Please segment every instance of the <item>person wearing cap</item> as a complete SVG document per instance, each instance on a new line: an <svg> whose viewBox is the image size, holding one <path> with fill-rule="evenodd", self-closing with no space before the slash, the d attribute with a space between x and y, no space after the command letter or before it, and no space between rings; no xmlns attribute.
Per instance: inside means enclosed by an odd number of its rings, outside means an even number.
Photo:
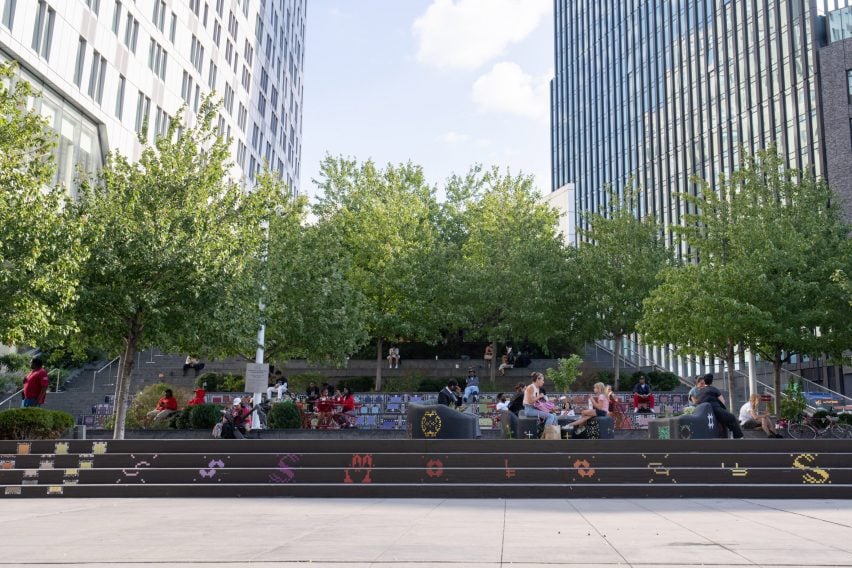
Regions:
<svg viewBox="0 0 852 568"><path fill-rule="evenodd" d="M226 418L227 423L233 428L233 437L242 440L247 432L246 425L246 417L250 415L250 408L247 414L242 400L239 396L233 399L231 410L227 411ZM226 436L223 432L223 437L229 437L231 436Z"/></svg>
<svg viewBox="0 0 852 568"><path fill-rule="evenodd" d="M640 409L653 412L654 404L654 397L651 391L651 388L647 381L645 374L640 374L638 383L634 386L633 393L633 402L634 412L639 412Z"/></svg>
<svg viewBox="0 0 852 568"><path fill-rule="evenodd" d="M173 391L170 389L166 389L163 397L160 398L155 409L146 414L146 424L157 423L165 420L178 411L177 399L173 395Z"/></svg>
<svg viewBox="0 0 852 568"><path fill-rule="evenodd" d="M468 371L465 389L463 395L463 402L466 403L469 401L475 403L479 395L479 379L473 367L469 367Z"/></svg>

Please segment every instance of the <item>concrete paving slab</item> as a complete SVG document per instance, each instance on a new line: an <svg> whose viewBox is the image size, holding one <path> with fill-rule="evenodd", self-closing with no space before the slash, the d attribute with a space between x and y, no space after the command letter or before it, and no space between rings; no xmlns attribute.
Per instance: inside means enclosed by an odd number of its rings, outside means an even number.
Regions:
<svg viewBox="0 0 852 568"><path fill-rule="evenodd" d="M435 566L458 568L524 568L566 566L633 566L641 568L691 566L852 567L852 501L700 500L656 500L634 499L592 500L264 499L61 499L57 500L0 500L4 551L0 567L139 565L192 567L228 564L274 566L417 568Z"/></svg>

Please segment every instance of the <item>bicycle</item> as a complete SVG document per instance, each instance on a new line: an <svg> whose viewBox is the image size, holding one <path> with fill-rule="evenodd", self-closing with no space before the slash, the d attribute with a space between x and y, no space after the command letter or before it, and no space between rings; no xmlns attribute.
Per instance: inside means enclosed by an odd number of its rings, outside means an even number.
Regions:
<svg viewBox="0 0 852 568"><path fill-rule="evenodd" d="M798 439L839 438L846 438L850 433L848 428L844 425L839 424L837 416L830 416L826 415L821 417L805 416L797 421L788 423L787 430L791 438Z"/></svg>

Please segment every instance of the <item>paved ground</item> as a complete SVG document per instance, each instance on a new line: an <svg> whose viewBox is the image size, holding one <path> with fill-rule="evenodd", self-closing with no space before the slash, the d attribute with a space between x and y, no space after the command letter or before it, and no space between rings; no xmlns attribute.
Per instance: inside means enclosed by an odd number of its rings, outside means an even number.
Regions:
<svg viewBox="0 0 852 568"><path fill-rule="evenodd" d="M2 556L0 566L173 566L188 567L259 564L270 566L323 568L420 567L435 566L485 568L511 566L517 568L568 566L634 566L639 567L722 566L852 566L852 501L702 500L474 500L196 499L192 500L140 499L0 500Z"/></svg>

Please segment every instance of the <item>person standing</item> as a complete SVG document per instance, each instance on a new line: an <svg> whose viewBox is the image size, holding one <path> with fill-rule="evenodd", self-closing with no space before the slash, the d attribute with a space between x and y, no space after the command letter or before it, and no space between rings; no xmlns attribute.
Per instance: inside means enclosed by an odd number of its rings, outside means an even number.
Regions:
<svg viewBox="0 0 852 568"><path fill-rule="evenodd" d="M24 381L22 397L22 407L38 407L44 404L49 383L48 375L46 371L43 367L43 363L40 357L34 357L31 361L31 372L25 377Z"/></svg>

